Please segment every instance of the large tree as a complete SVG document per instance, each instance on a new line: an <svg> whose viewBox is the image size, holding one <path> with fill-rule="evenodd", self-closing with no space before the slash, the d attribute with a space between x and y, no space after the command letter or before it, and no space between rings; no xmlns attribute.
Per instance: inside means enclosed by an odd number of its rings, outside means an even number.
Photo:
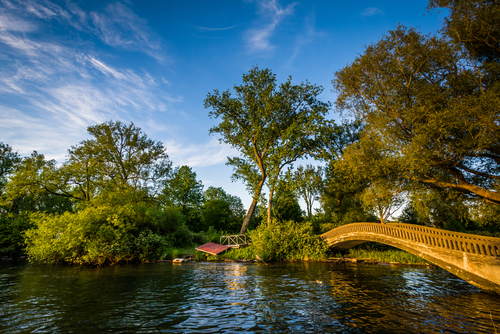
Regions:
<svg viewBox="0 0 500 334"><path fill-rule="evenodd" d="M261 70L255 66L248 73L243 75L243 84L234 87L235 97L228 90L221 93L217 90L208 94L205 100L205 108L212 108L208 116L222 119L220 123L210 129L210 133L216 133L221 135L220 141L227 143L240 151L242 157L228 158L228 164L234 168L234 177L243 179L253 194L253 200L241 227L241 233L245 232L259 199L263 185L267 181L270 188L270 193L268 205L268 219L270 218L273 192L284 167L312 152L317 143L315 136L316 130L324 115L329 110L329 104L320 100L318 97L323 88L306 82L299 85L292 84L291 76L286 82L278 85L276 81L276 76L268 69Z"/></svg>
<svg viewBox="0 0 500 334"><path fill-rule="evenodd" d="M499 182L500 178L500 73L498 64L494 58L477 55L461 44L444 36L424 36L414 29L400 26L395 30L391 31L378 42L367 47L364 53L356 58L353 63L335 73L334 88L339 93L336 106L339 111L350 113L366 124L359 141L348 147L343 157L343 166L352 173L364 175L371 180L400 183L411 182L433 188L448 189L460 192L471 199L482 199L491 203L500 204ZM498 5L492 6L491 10L498 10ZM452 21L462 18L451 16ZM482 51L489 46L483 44Z"/></svg>
<svg viewBox="0 0 500 334"><path fill-rule="evenodd" d="M53 160L46 160L43 154L35 152L29 156L22 159L12 176L6 191L7 197L12 200L28 195L49 195L69 198L77 202L88 202L98 198L108 198L111 193L122 199L140 201L152 197L168 177L171 169L171 164L162 143L150 139L138 128L132 123L127 125L120 122L111 121L88 127L88 132L92 135L91 139L85 140L68 150L68 160L60 166Z"/></svg>

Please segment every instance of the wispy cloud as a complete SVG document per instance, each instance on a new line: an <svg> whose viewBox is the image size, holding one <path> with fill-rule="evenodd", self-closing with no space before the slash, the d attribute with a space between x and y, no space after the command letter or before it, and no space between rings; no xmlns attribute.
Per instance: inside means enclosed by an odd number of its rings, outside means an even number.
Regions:
<svg viewBox="0 0 500 334"><path fill-rule="evenodd" d="M10 16L0 12L0 31L12 31L27 32L32 31L36 29L36 25L24 20Z"/></svg>
<svg viewBox="0 0 500 334"><path fill-rule="evenodd" d="M235 156L240 154L237 150L226 144L222 144L215 138L211 138L208 142L200 144L193 144L187 145L171 140L167 140L166 143L167 152L172 161L174 161L180 165L187 165L191 167L201 167L225 163L228 156Z"/></svg>
<svg viewBox="0 0 500 334"><path fill-rule="evenodd" d="M197 28L201 30L212 31L218 31L229 30L234 28L238 26L239 25L232 25L234 26L219 28L215 28L205 27L197 26Z"/></svg>
<svg viewBox="0 0 500 334"><path fill-rule="evenodd" d="M383 9L382 11L381 9L374 7L368 7L370 8L366 8L361 14L363 16L369 16L380 15L384 15Z"/></svg>
<svg viewBox="0 0 500 334"><path fill-rule="evenodd" d="M320 32L317 32L315 28L315 16L313 12L305 18L303 31L297 35L296 41L294 47L292 55L290 56L285 64L285 67L290 67L295 59L302 51L304 47L308 44L312 43L317 36L324 35Z"/></svg>
<svg viewBox="0 0 500 334"><path fill-rule="evenodd" d="M120 3L115 3L107 6L104 12L91 12L90 16L93 26L95 34L105 43L111 46L128 50L141 51L160 61L166 61L165 57L161 51L161 44L159 38L155 33L151 32L147 25L147 21L140 18L136 15L126 6Z"/></svg>
<svg viewBox="0 0 500 334"><path fill-rule="evenodd" d="M261 18L260 22L257 26L247 31L247 46L251 52L271 51L275 46L269 41L277 26L282 20L285 17L292 14L296 3L290 4L284 8L279 5L276 0L259 1L259 15Z"/></svg>
<svg viewBox="0 0 500 334"><path fill-rule="evenodd" d="M133 70L127 67L117 66L110 55L96 51L92 39L73 38L81 31L93 32L91 16L70 3L69 8L63 8L48 1L12 1L2 0L0 4L0 58L2 62L0 69L0 114L0 141L15 140L15 149L27 155L32 149L65 152L69 145L78 143L85 134L87 125L111 120L149 119L154 112L169 112L173 104L183 101L182 97L169 95L167 88L171 85L163 76L157 76L145 70ZM102 29L96 36L106 39L116 47L131 50L144 46L146 53L160 52L161 45L146 30L146 23L133 14L125 5L120 4L109 7L103 12L109 14L107 18L103 13L93 15L100 19ZM49 36L43 33L44 29L55 25L63 26L65 32L73 28L67 35ZM114 26L117 31L128 25L132 37L128 40L112 32ZM18 101L13 105L9 100ZM18 133L24 134L19 138Z"/></svg>
<svg viewBox="0 0 500 334"><path fill-rule="evenodd" d="M118 71L106 65L102 62L98 60L91 56L91 57L88 58L89 60L94 66L97 69L107 76L112 75L114 78L119 79L125 79L124 75Z"/></svg>
<svg viewBox="0 0 500 334"><path fill-rule="evenodd" d="M32 1L22 0L2 0L5 9L9 9L12 14L17 14L18 17L32 17L42 21L50 22L52 20L69 25L78 30L93 34L106 44L118 49L142 52L162 63L170 60L163 49L160 37L148 27L147 21L139 17L127 6L119 2L110 4L101 11L92 11L88 13L81 9L75 3L67 2L65 7L47 0ZM31 31L36 27L24 20L0 13L0 31L4 29L22 31Z"/></svg>

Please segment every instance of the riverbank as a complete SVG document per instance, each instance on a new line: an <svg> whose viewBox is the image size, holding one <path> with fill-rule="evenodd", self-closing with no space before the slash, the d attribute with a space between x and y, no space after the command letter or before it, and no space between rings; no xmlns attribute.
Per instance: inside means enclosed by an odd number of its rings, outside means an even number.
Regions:
<svg viewBox="0 0 500 334"><path fill-rule="evenodd" d="M429 262L415 255L402 250L375 250L351 249L343 254L339 253L322 259L313 259L306 258L297 261L327 262L334 263L355 263L386 264L416 265L420 266L425 265L431 265ZM215 256L200 252L196 252L193 259L197 261L224 261L249 262L258 261L253 251L250 247L245 248L235 249L230 250L225 253L218 256ZM274 262L289 262L292 260L286 260L284 261L271 261ZM293 260L294 262L298 260Z"/></svg>

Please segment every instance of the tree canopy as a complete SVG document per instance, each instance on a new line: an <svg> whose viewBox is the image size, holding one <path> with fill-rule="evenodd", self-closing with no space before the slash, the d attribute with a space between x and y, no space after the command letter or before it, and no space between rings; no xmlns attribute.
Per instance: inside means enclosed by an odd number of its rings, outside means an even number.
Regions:
<svg viewBox="0 0 500 334"><path fill-rule="evenodd" d="M403 183L408 181L434 188L446 188L463 193L470 199L477 198L500 205L499 183L500 177L500 125L498 121L500 115L499 72L493 73L493 68L463 50L462 46L442 36L425 36L413 29L400 26L395 30L391 31L378 42L367 47L362 55L358 56L353 63L335 73L334 88L339 94L336 106L339 111L349 113L366 123L360 135L360 141L350 146L343 156L343 167L355 174L365 175L372 180L387 180Z"/></svg>

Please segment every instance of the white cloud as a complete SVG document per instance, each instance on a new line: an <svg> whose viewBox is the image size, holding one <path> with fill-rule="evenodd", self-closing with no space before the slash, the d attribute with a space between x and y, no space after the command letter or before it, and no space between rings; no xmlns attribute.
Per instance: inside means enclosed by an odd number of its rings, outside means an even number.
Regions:
<svg viewBox="0 0 500 334"><path fill-rule="evenodd" d="M3 13L0 13L0 31L10 31L27 32L32 31L36 29L36 25L21 19L9 16Z"/></svg>
<svg viewBox="0 0 500 334"><path fill-rule="evenodd" d="M363 16L369 16L380 15L384 15L384 13L382 10L375 7L368 7L370 8L366 8L361 14Z"/></svg>
<svg viewBox="0 0 500 334"><path fill-rule="evenodd" d="M191 167L201 167L226 163L228 156L234 156L239 155L238 151L229 145L221 143L215 138L211 138L208 142L201 144L194 144L186 145L173 140L167 140L165 143L168 155L175 165L187 165Z"/></svg>
<svg viewBox="0 0 500 334"><path fill-rule="evenodd" d="M284 8L279 5L276 0L271 0L267 1L259 1L259 14L265 23L259 23L257 27L252 28L247 31L247 46L251 52L271 51L275 46L269 41L276 28L283 18L289 15L293 14L293 10L296 3L290 4Z"/></svg>
<svg viewBox="0 0 500 334"><path fill-rule="evenodd" d="M106 65L102 62L98 60L91 56L91 57L88 58L89 60L94 66L97 69L107 76L111 75L117 79L125 79L125 76L118 71Z"/></svg>

